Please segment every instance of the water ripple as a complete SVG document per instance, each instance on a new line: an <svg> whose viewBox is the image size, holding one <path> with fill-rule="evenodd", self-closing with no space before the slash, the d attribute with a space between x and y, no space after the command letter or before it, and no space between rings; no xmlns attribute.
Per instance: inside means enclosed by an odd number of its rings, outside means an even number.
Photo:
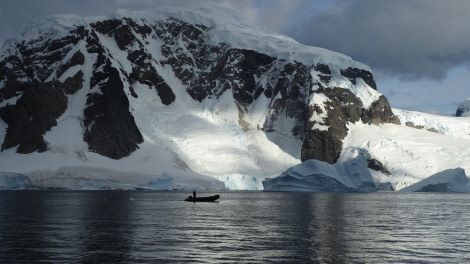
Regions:
<svg viewBox="0 0 470 264"><path fill-rule="evenodd" d="M466 194L412 194L388 193L364 194L230 192L222 193L219 203L189 203L181 201L188 195L180 192L125 192L121 191L67 192L0 192L0 263L190 263L438 263L470 263L470 233L470 196Z"/></svg>

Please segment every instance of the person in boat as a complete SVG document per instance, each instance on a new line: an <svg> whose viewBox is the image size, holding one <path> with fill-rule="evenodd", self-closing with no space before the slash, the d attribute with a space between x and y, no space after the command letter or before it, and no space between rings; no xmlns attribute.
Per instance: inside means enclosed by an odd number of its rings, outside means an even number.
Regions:
<svg viewBox="0 0 470 264"><path fill-rule="evenodd" d="M193 190L193 199L196 199L196 192L197 191Z"/></svg>

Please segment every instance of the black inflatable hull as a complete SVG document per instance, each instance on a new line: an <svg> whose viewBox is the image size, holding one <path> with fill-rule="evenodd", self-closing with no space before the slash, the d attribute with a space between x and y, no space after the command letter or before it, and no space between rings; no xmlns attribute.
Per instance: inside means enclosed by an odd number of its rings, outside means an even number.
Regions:
<svg viewBox="0 0 470 264"><path fill-rule="evenodd" d="M186 201L191 202L213 202L220 198L220 195L213 195L215 196L201 197L196 197L195 199L191 196L190 196L184 200Z"/></svg>

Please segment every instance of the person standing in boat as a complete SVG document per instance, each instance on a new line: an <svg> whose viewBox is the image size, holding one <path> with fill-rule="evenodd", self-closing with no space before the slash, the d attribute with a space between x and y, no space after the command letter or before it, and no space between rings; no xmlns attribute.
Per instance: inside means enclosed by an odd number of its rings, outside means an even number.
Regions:
<svg viewBox="0 0 470 264"><path fill-rule="evenodd" d="M193 199L196 199L196 192L197 191L193 190Z"/></svg>

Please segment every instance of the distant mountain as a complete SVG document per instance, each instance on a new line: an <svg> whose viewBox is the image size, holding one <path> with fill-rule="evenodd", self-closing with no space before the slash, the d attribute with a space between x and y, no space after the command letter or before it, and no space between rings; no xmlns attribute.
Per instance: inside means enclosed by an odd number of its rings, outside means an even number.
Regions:
<svg viewBox="0 0 470 264"><path fill-rule="evenodd" d="M457 117L466 116L470 116L470 99L468 99L464 102L460 103L457 109L456 114Z"/></svg>
<svg viewBox="0 0 470 264"><path fill-rule="evenodd" d="M135 12L119 10L113 16L83 18L72 15L58 15L31 22L1 49L0 60L0 170L23 173L29 176L33 185L83 189L91 178L100 180L100 185L132 178L135 184L164 177L165 185L174 188L219 188L224 185L233 188L262 188L261 180L268 176L277 175L302 161L315 159L333 164L342 157L353 125L363 125L400 124L400 119L392 111L386 98L378 92L370 68L344 55L320 48L305 46L285 36L246 26L229 9L207 8L192 10L164 8L157 10ZM387 173L393 170L393 164L385 164L380 156L369 156L369 168ZM58 184L67 180L75 186ZM106 174L103 170L122 172Z"/></svg>

